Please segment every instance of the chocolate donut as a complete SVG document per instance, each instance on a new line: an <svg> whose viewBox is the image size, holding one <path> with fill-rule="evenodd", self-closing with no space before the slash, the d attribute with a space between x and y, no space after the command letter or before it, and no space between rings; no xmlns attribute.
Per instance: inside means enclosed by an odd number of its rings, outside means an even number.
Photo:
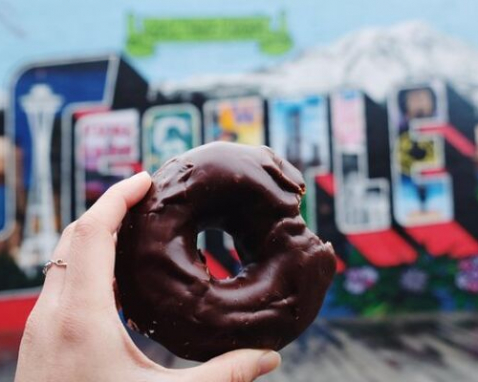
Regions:
<svg viewBox="0 0 478 382"><path fill-rule="evenodd" d="M324 243L307 228L299 212L301 198L305 191L305 186L301 173L288 162L279 158L268 148L216 142L193 149L169 161L153 175L153 184L146 197L127 213L118 236L116 266L115 270L119 297L125 318L132 327L163 345L176 355L188 359L203 361L233 349L244 348L280 349L292 341L313 322L321 306L325 294L335 272L336 262L332 247L329 243ZM221 229L232 235L243 267L239 274L230 279L216 279L210 275L201 252L197 248L197 234L207 228Z"/></svg>

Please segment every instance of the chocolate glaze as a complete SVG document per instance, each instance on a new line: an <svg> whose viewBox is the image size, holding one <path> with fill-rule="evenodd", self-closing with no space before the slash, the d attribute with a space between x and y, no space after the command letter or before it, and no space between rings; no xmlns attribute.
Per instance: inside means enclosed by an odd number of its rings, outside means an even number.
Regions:
<svg viewBox="0 0 478 382"><path fill-rule="evenodd" d="M119 294L125 317L132 327L160 343L178 356L199 361L204 361L230 350L241 348L258 348L279 349L294 340L316 317L336 268L335 256L331 245L323 242L307 228L299 212L300 200L305 191L305 184L299 171L286 161L279 158L267 147L255 147L229 143L211 143L194 149L169 161L153 175L153 185L144 199L126 215L118 236L116 271ZM221 280L211 277L197 248L197 234L207 228L219 228L232 235L243 266L242 271L234 278Z"/></svg>

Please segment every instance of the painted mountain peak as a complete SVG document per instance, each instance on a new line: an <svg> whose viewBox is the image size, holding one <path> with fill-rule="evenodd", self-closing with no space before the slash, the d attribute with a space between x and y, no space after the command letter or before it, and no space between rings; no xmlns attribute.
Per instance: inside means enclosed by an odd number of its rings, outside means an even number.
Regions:
<svg viewBox="0 0 478 382"><path fill-rule="evenodd" d="M478 49L459 40L434 29L431 25L421 21L410 21L387 27L369 27L351 33L327 46L316 46L304 51L296 58L271 68L255 72L229 75L208 75L198 76L180 81L167 81L157 85L157 89L164 92L191 91L197 90L214 92L219 91L224 87L255 90L266 96L281 94L306 93L326 93L342 88L353 88L365 91L368 95L377 101L383 101L391 89L404 83L426 81L434 78L443 79L451 84L474 103L478 105Z"/></svg>

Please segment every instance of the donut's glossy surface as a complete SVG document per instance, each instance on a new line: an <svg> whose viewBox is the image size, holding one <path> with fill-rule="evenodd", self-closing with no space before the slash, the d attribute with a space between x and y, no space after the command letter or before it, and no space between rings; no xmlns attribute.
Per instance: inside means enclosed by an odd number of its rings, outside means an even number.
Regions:
<svg viewBox="0 0 478 382"><path fill-rule="evenodd" d="M195 360L202 361L231 350L241 348L260 348L279 349L291 342L314 320L321 306L325 294L335 272L335 256L331 245L323 242L307 228L299 212L300 200L305 191L305 184L299 171L286 161L279 158L267 147L255 147L229 143L211 143L192 150L166 163L153 177L153 185L146 197L127 214L118 236L116 272L119 294L125 317L134 328L161 343L178 356ZM243 265L242 271L235 278L220 280L211 277L197 248L197 234L206 228L219 228L232 235Z"/></svg>

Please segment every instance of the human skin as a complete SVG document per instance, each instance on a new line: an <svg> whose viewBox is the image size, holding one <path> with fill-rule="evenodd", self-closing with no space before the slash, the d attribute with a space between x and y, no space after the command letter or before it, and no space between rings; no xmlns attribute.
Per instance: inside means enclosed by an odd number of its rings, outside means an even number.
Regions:
<svg viewBox="0 0 478 382"><path fill-rule="evenodd" d="M244 349L224 354L196 367L177 370L164 368L148 359L133 343L120 320L116 307L114 288L115 234L126 212L145 195L151 184L151 177L146 173L140 173L111 187L85 214L65 229L59 243L52 256L52 260L61 259L68 263L67 268L54 266L49 269L41 294L27 321L20 348L15 382L151 382L187 381L202 382L248 382L275 369L280 363L280 356L275 351Z"/></svg>

